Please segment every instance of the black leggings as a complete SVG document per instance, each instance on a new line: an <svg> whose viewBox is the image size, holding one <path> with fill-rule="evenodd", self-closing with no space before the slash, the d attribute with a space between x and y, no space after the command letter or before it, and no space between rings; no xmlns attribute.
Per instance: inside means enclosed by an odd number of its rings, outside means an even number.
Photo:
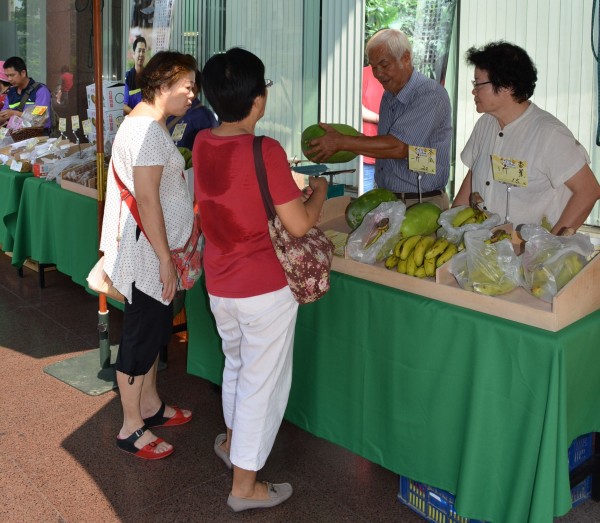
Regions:
<svg viewBox="0 0 600 523"><path fill-rule="evenodd" d="M172 332L172 304L165 305L137 289L134 282L132 286L132 304L125 300L123 328L116 364L116 370L130 376L129 382L133 383L134 377L146 374L150 369L157 358L161 347L168 345Z"/></svg>

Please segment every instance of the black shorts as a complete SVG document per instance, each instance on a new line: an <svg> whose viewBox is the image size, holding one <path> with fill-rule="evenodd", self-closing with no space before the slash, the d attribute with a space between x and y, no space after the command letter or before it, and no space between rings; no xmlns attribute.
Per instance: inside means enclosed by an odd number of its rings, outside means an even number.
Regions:
<svg viewBox="0 0 600 523"><path fill-rule="evenodd" d="M161 347L168 345L172 332L173 313L172 304L165 305L137 289L134 282L132 286L132 304L125 300L122 334L116 362L116 370L130 376L136 376L145 375L150 369L157 358Z"/></svg>

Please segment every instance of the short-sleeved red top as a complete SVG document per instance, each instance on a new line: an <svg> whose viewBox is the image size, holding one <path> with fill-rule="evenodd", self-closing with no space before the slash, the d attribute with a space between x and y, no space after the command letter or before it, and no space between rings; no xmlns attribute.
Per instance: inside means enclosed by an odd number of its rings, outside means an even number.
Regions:
<svg viewBox="0 0 600 523"><path fill-rule="evenodd" d="M202 230L205 236L204 267L207 289L210 294L221 297L236 298L256 296L283 288L287 283L283 270L276 256L269 236L267 220L255 172L253 152L254 135L216 136L209 128L198 133L194 142L193 153L195 196L199 206ZM262 146L263 155L270 192L275 205L281 205L301 196L301 192L292 177L285 151L276 140L265 137Z"/></svg>
<svg viewBox="0 0 600 523"><path fill-rule="evenodd" d="M379 114L379 112L381 101L384 91L382 84L373 76L372 68L366 65L363 69L362 96L362 104L369 109ZM363 121L363 133L368 136L376 136L378 133L378 124L370 122ZM375 159L366 156L362 159L366 163L371 164L375 164Z"/></svg>

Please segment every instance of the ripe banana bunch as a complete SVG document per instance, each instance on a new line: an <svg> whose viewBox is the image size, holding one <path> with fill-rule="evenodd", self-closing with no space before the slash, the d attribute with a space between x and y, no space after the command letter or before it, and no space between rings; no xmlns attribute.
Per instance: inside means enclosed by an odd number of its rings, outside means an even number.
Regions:
<svg viewBox="0 0 600 523"><path fill-rule="evenodd" d="M434 277L436 270L458 252L458 247L444 238L436 239L432 236L423 236L418 235L401 239L394 247L393 252L385 261L385 267L390 270L396 268L397 272L421 278L430 277Z"/></svg>
<svg viewBox="0 0 600 523"><path fill-rule="evenodd" d="M463 209L456 214L452 221L452 227L457 228L468 224L477 223L482 223L488 219L488 214L478 208L475 208L470 206Z"/></svg>

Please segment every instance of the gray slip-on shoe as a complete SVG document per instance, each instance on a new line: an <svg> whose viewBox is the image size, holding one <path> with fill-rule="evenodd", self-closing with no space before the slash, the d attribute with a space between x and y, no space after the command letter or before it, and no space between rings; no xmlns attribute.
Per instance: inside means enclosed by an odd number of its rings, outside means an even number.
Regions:
<svg viewBox="0 0 600 523"><path fill-rule="evenodd" d="M221 447L222 443L226 441L228 435L224 434L219 434L216 438L214 445L214 451L217 456L221 459L230 470L232 469L232 464L229 457L228 453L224 451Z"/></svg>
<svg viewBox="0 0 600 523"><path fill-rule="evenodd" d="M232 511L239 512L250 509L269 508L274 507L282 503L291 497L293 490L292 486L288 483L274 484L266 482L269 499L263 500L259 500L236 497L230 494L227 500L227 504Z"/></svg>

